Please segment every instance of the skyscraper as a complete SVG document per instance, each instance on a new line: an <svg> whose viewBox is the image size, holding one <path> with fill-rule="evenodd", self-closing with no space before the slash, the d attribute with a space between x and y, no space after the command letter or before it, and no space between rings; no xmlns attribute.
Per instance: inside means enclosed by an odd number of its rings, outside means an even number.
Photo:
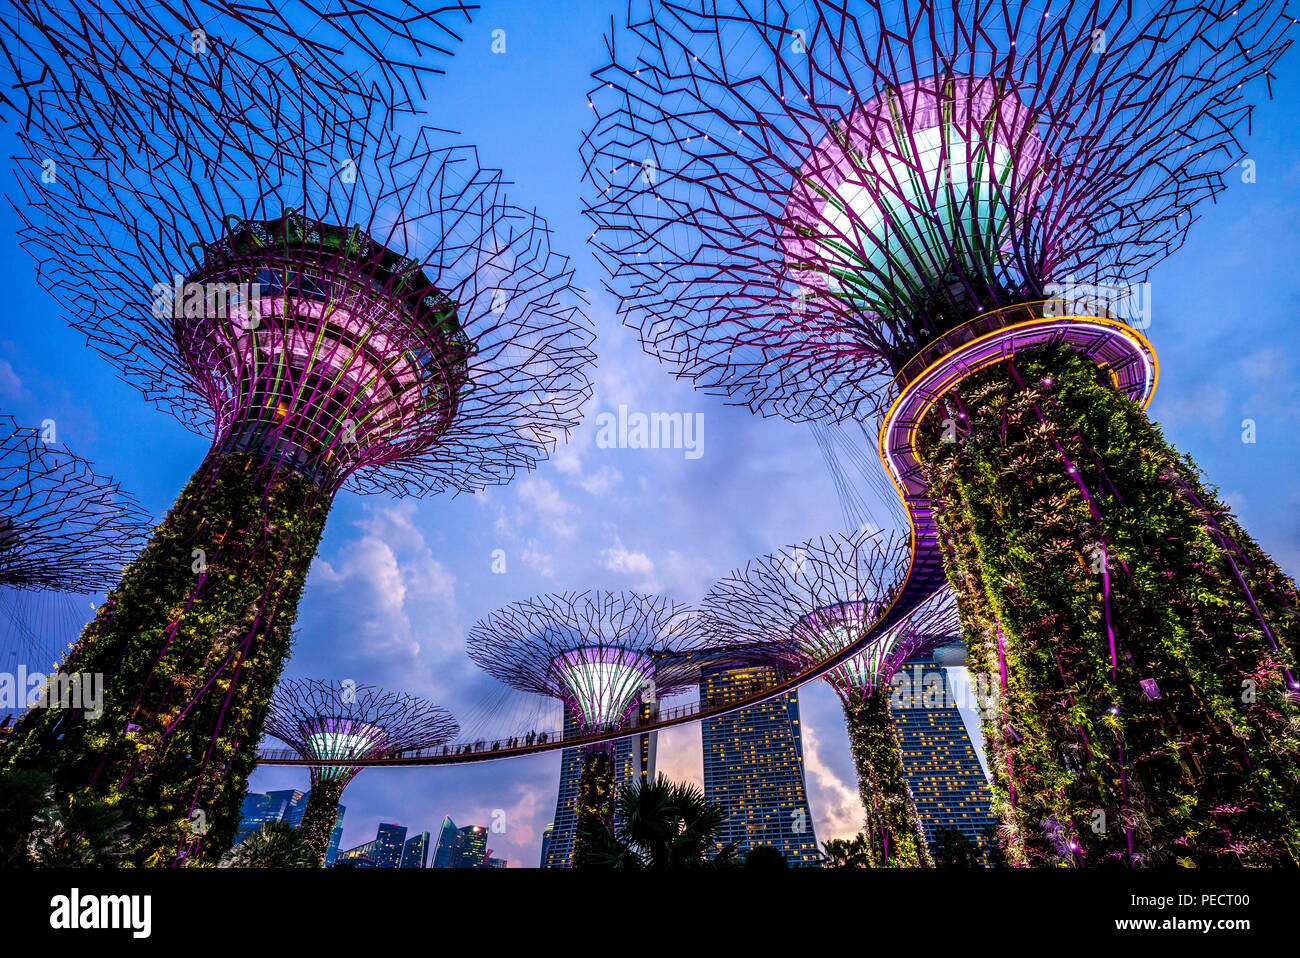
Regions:
<svg viewBox="0 0 1300 958"><path fill-rule="evenodd" d="M296 790L282 790L266 793L250 793L245 797L241 813L241 819L234 843L237 845L259 830L264 823L283 821L296 827L300 822L309 794Z"/></svg>
<svg viewBox="0 0 1300 958"><path fill-rule="evenodd" d="M779 849L791 865L812 865L820 861L804 776L797 691L721 716L702 721L704 786L707 799L725 808L729 817L717 836L719 847L735 840L740 854L765 843ZM739 697L772 682L771 666L707 668L702 674L700 693L702 703Z"/></svg>
<svg viewBox="0 0 1300 958"><path fill-rule="evenodd" d="M563 750L555 818L549 829L549 839L544 838L541 868L570 867L577 816L577 800L581 767L581 749L572 748ZM657 743L657 733L649 732L620 739L615 744L615 781L617 790L636 781L654 779ZM564 733L566 737L579 734L577 722L567 709L564 718ZM652 714L657 714L657 702L643 705L640 713L642 720L648 720Z"/></svg>
<svg viewBox="0 0 1300 958"><path fill-rule="evenodd" d="M388 823L381 823L377 830L375 861L376 867L383 868L396 868L400 863L407 832L407 827Z"/></svg>
<svg viewBox="0 0 1300 958"><path fill-rule="evenodd" d="M430 844L430 834L427 830L405 841L399 866L401 868L425 868L428 859Z"/></svg>
<svg viewBox="0 0 1300 958"><path fill-rule="evenodd" d="M491 849L487 847L489 830L482 826L457 827L450 816L445 816L434 849L430 868L468 868L505 867L505 860L490 858Z"/></svg>
<svg viewBox="0 0 1300 958"><path fill-rule="evenodd" d="M987 856L985 829L996 825L990 813L991 791L958 709L945 670L929 655L908 659L894 678L891 709L900 742L904 766L928 842L933 843L938 829L957 829L978 848L982 862Z"/></svg>
<svg viewBox="0 0 1300 958"><path fill-rule="evenodd" d="M332 831L325 858L323 862L323 867L330 867L337 857L342 835L342 821L346 810L345 806L339 805L337 812L335 826Z"/></svg>

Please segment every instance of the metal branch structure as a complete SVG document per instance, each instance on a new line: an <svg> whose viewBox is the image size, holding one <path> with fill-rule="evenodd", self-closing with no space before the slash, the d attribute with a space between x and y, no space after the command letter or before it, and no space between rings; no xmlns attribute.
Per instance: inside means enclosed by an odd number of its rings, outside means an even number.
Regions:
<svg viewBox="0 0 1300 958"><path fill-rule="evenodd" d="M911 543L904 537L862 531L825 536L754 559L714 584L701 603L700 625L711 646L767 657L799 673L860 642L897 596L907 571ZM890 712L891 680L906 659L957 641L960 631L951 594L944 590L912 611L900 625L874 638L852 658L823 676L842 700L864 808L870 862L877 867L927 867L933 865L917 807L904 771L901 750Z"/></svg>
<svg viewBox="0 0 1300 958"><path fill-rule="evenodd" d="M15 717L34 701L34 679L54 671L89 615L84 599L75 603L71 595L85 596L111 589L147 537L151 523L148 513L112 479L97 474L91 464L53 441L47 428L22 427L12 416L0 415L0 669L10 675L13 695L0 697L0 709Z"/></svg>
<svg viewBox="0 0 1300 958"><path fill-rule="evenodd" d="M692 660L702 650L701 635L689 608L663 596L624 592L585 591L539 595L495 610L471 629L466 642L470 658L485 671L512 688L560 700L583 731L623 727L642 704L681 690L698 680L698 663ZM616 795L612 742L604 742L582 748L573 865L582 865L591 829L612 825Z"/></svg>
<svg viewBox="0 0 1300 958"><path fill-rule="evenodd" d="M137 864L179 864L228 846L275 683L288 653L297 603L333 498L340 488L397 495L473 492L533 468L569 433L589 392L592 332L566 259L552 250L547 225L535 212L510 205L501 172L483 168L473 148L446 144L436 131L393 124L393 113L349 96L318 103L308 75L297 83L255 72L249 59L210 49L195 68L188 50L160 50L147 82L124 70L114 82L148 92L139 116L167 144L181 117L200 117L191 139L138 154L71 91L55 85L41 92L48 119L20 130L21 238L73 326L150 401L213 443L206 457L151 541L69 656L69 668L106 675L109 706L94 724L52 714L28 717L12 737L11 764L42 767L64 788L114 792L131 821L130 858ZM250 115L259 117L259 137L239 135Z"/></svg>
<svg viewBox="0 0 1300 958"><path fill-rule="evenodd" d="M692 654L702 649L699 631L688 607L662 596L625 592L583 591L541 595L497 609L472 627L466 643L471 660L511 688L561 700L583 729L621 726L647 693L658 698L687 688L697 676Z"/></svg>
<svg viewBox="0 0 1300 958"><path fill-rule="evenodd" d="M354 90L368 96L376 108L412 111L431 79L443 73L478 5L461 1L416 4L411 0L344 0L326 3L310 0L236 5L224 0L188 0L159 4L130 0L98 0L94 4L17 0L0 27L0 59L9 77L0 93L0 113L28 124L49 121L44 99L52 89L75 89L96 103L90 108L137 133L149 131L148 106L142 112L139 105L174 82L158 71L154 56L159 49L181 49L195 61L213 53L218 63L239 60L290 80L321 107L356 78ZM134 87L122 84L115 75L124 69L143 81Z"/></svg>
<svg viewBox="0 0 1300 958"><path fill-rule="evenodd" d="M97 474L90 463L46 439L41 428L21 427L12 416L0 415L0 588L42 590L91 594L111 588L119 579L123 565L137 552L149 530L149 514L112 479Z"/></svg>
<svg viewBox="0 0 1300 958"><path fill-rule="evenodd" d="M906 577L911 548L907 536L861 530L848 534L829 534L752 560L713 585L700 606L700 626L711 648L753 651L799 673L856 644L892 603ZM912 612L902 623L878 638L852 658L823 676L842 699L851 702L884 690L904 660L958 640L959 630L951 595L944 590Z"/></svg>
<svg viewBox="0 0 1300 958"><path fill-rule="evenodd" d="M451 741L460 728L449 712L423 699L401 692L386 691L374 686L311 680L282 680L276 688L264 732L285 743L305 758L335 761L348 759L371 760L415 749L431 748ZM321 865L324 861L343 792L362 767L333 764L310 767L311 792L300 826Z"/></svg>
<svg viewBox="0 0 1300 958"><path fill-rule="evenodd" d="M852 8L829 0L741 0L701 3L658 0L617 39L619 55L594 74L594 124L583 142L595 242L629 325L640 330L646 348L681 377L764 412L799 419L867 418L888 408L890 380L903 364L950 324L1004 306L1043 299L1053 281L1106 286L1136 282L1182 242L1197 203L1216 194L1241 154L1238 133L1252 112L1243 85L1262 82L1289 42L1290 19L1277 3L1239 2L1132 4L1085 0L1047 4L875 2Z"/></svg>
<svg viewBox="0 0 1300 958"><path fill-rule="evenodd" d="M592 124L583 144L593 242L626 321L674 374L763 414L810 421L880 420L879 450L912 524L912 563L890 615L918 607L945 578L955 591L975 672L993 684L996 707L985 727L1006 854L1018 864L1294 864L1300 861L1300 755L1293 742L1300 594L1144 414L1159 375L1154 350L1139 330L1150 322L1149 270L1179 248L1202 203L1223 191L1274 65L1292 43L1294 21L1281 2L1067 0L1050 3L792 0L650 0L608 44L612 62L593 73ZM1241 687L1264 687L1266 700L1240 698Z"/></svg>

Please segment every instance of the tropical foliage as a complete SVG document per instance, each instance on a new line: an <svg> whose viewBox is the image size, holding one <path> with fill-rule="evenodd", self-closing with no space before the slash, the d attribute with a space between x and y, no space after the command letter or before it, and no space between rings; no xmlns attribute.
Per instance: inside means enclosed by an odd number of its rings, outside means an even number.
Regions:
<svg viewBox="0 0 1300 958"><path fill-rule="evenodd" d="M253 868L307 868L320 867L312 846L301 829L282 821L263 822L259 829L229 851L220 861L220 867Z"/></svg>
<svg viewBox="0 0 1300 958"><path fill-rule="evenodd" d="M866 841L865 852L872 867L929 867L932 863L918 811L905 774L898 737L889 710L889 688L881 686L854 697L845 698L844 707L850 744L858 774L861 797L867 812L866 826L862 834Z"/></svg>
<svg viewBox="0 0 1300 958"><path fill-rule="evenodd" d="M84 792L66 796L57 795L51 777L40 771L1 771L0 776L0 867L14 868L35 867L100 867L118 864L125 838L124 827L119 812L106 803Z"/></svg>
<svg viewBox="0 0 1300 958"><path fill-rule="evenodd" d="M613 825L603 822L578 826L582 843L587 850L580 864L575 854L574 867L639 869L731 867L736 864L736 842L719 847L715 835L727 819L726 810L706 799L702 790L690 783L673 783L660 775L654 782L642 781L624 787L618 798Z"/></svg>
<svg viewBox="0 0 1300 958"><path fill-rule="evenodd" d="M130 564L70 653L63 670L104 676L103 714L97 718L77 711L50 708L29 710L9 737L2 760L9 769L40 768L51 773L58 793L67 797L82 789L119 808L130 832L125 860L140 866L181 861L201 840L205 858L215 859L233 840L270 697L291 646L291 629L307 571L324 527L329 501L307 477L282 465L273 469L250 454L211 454L196 473L137 560Z"/></svg>
<svg viewBox="0 0 1300 958"><path fill-rule="evenodd" d="M1216 495L1202 485L1192 460L1179 457L1139 406L1123 397L1092 361L1062 346L1030 350L970 377L926 425L920 449L928 464L949 580L957 594L972 672L991 691L984 725L1002 842L1012 864L1300 865L1300 715L1294 686L1300 601L1294 585L1242 530Z"/></svg>

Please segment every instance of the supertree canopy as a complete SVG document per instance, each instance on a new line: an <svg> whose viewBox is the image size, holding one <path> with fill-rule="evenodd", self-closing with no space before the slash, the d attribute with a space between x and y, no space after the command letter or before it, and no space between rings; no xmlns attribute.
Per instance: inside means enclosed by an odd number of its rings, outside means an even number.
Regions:
<svg viewBox="0 0 1300 958"><path fill-rule="evenodd" d="M274 4L233 4L226 0L184 0L160 3L149 0L97 0L92 6L57 0L15 0L9 15L0 24L0 56L12 79L0 92L0 116L8 112L28 123L43 123L50 119L41 101L51 88L73 88L97 102L87 108L113 116L134 135L151 131L153 122L140 115L139 105L171 81L149 70L150 55L157 47L181 44L194 59L214 52L222 62L237 59L258 64L262 71L288 74L302 81L302 94L322 104L341 91L338 82L354 72L361 82L353 90L366 94L377 108L411 110L431 78L443 72L478 4L459 1L414 4L411 0L333 0L282 0ZM113 76L124 68L146 82L126 86Z"/></svg>
<svg viewBox="0 0 1300 958"><path fill-rule="evenodd" d="M570 429L587 394L591 335L565 259L552 252L544 221L507 201L500 172L481 168L473 148L443 145L431 129L407 129L360 100L333 100L321 109L297 87L212 50L195 70L187 47L150 75L176 78L173 86L150 92L161 143L177 115L199 116L194 139L139 157L59 87L43 93L44 108L59 119L23 130L23 243L41 265L42 282L70 310L69 321L151 401L212 441L211 449L172 510L73 650L68 667L106 675L108 707L97 722L73 723L55 715L29 716L16 732L8 761L50 771L61 788L112 794L130 821L132 862L158 864L217 854L231 842L270 697L288 651L297 602L337 489L410 495L479 490L533 467ZM265 118L264 136L242 139L235 131L251 114ZM42 157L56 161L57 176L40 176Z"/></svg>
<svg viewBox="0 0 1300 958"><path fill-rule="evenodd" d="M664 0L609 42L613 62L594 73L593 126L584 143L595 246L645 347L681 376L763 413L810 420L880 419L880 451L913 524L913 574L941 562L956 593L973 669L994 682L998 703L985 727L1005 845L1013 862L1267 864L1300 862L1300 743L1294 735L1297 590L1144 414L1157 378L1154 350L1119 314L1144 312L1141 281L1183 241L1199 202L1220 192L1269 71L1290 43L1292 21L1280 3L1087 0L1046 4L731 0L697 5Z"/></svg>
<svg viewBox="0 0 1300 958"><path fill-rule="evenodd" d="M53 441L46 429L20 426L11 416L0 414L0 669L14 676L20 666L43 672L54 667L89 614L78 616L68 594L88 595L109 589L118 581L123 567L139 549L149 530L149 515L111 479L95 474L92 465ZM12 708L23 708L16 695Z"/></svg>
<svg viewBox="0 0 1300 958"><path fill-rule="evenodd" d="M681 691L697 679L698 665L691 658L701 647L701 636L689 608L658 595L589 591L540 595L496 610L472 627L466 643L471 660L510 687L560 700L582 730L595 731L622 727L643 701ZM584 747L582 753L573 865L583 865L587 832L601 824L612 824L616 796L611 742Z"/></svg>
<svg viewBox="0 0 1300 958"><path fill-rule="evenodd" d="M111 479L96 474L90 463L46 439L41 428L21 427L12 416L0 414L0 588L46 590L92 594L112 587L147 533L149 518L145 511Z"/></svg>
<svg viewBox="0 0 1300 958"><path fill-rule="evenodd" d="M459 727L448 711L415 696L364 685L333 683L320 680L283 680L275 689L265 732L287 744L305 759L332 760L368 760L443 744L455 737ZM300 826L315 853L318 865L324 862L342 794L361 766L334 765L310 766L311 791Z"/></svg>
<svg viewBox="0 0 1300 958"><path fill-rule="evenodd" d="M747 649L801 672L859 643L885 613L906 574L910 548L907 538L863 531L829 535L755 559L716 582L702 602L699 621L711 647ZM855 655L823 676L841 697L864 806L871 864L880 868L933 865L917 808L904 772L900 746L890 712L891 680L905 660L952 642L959 629L951 594L945 589L917 607L901 622L868 643Z"/></svg>

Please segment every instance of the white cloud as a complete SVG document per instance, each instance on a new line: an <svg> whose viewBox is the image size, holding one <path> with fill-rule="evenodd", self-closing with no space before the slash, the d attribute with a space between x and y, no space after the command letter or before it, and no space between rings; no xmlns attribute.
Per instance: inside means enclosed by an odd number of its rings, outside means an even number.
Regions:
<svg viewBox="0 0 1300 958"><path fill-rule="evenodd" d="M14 370L11 364L5 360L0 360L0 396L10 399L17 399L23 397L26 393L21 379Z"/></svg>
<svg viewBox="0 0 1300 958"><path fill-rule="evenodd" d="M643 591L656 592L660 590L653 578L655 567L653 560L644 552L633 552L627 549L619 538L615 536L613 545L609 548L601 550L600 554L602 566L607 570L631 577L639 577L642 581L635 587Z"/></svg>
<svg viewBox="0 0 1300 958"><path fill-rule="evenodd" d="M419 694L437 695L431 660L463 655L463 636L457 623L456 577L437 559L415 521L418 507L409 502L372 510L356 526L362 534L344 542L330 558L318 557L311 570L307 598L301 605L299 649L307 653L304 661L328 662L330 670L363 681L372 681Z"/></svg>
<svg viewBox="0 0 1300 958"><path fill-rule="evenodd" d="M528 539L520 556L521 561L527 566L535 571L544 578L555 579L554 558L552 554L541 551L540 544L537 539Z"/></svg>
<svg viewBox="0 0 1300 958"><path fill-rule="evenodd" d="M805 771L810 794L810 803L814 809L814 827L820 843L837 838L850 838L862 830L865 818L865 812L856 786L845 783L839 776L820 756L818 736L806 722L801 723Z"/></svg>
<svg viewBox="0 0 1300 958"><path fill-rule="evenodd" d="M585 491L594 496L601 496L606 495L614 489L622 480L622 475L620 471L604 464L598 472L580 480L580 484Z"/></svg>
<svg viewBox="0 0 1300 958"><path fill-rule="evenodd" d="M577 515L580 511L577 507L565 501L552 483L535 475L530 475L516 482L515 487L518 500L526 511L530 509L556 536L566 539L573 538L577 531L575 526L568 521L569 517Z"/></svg>

